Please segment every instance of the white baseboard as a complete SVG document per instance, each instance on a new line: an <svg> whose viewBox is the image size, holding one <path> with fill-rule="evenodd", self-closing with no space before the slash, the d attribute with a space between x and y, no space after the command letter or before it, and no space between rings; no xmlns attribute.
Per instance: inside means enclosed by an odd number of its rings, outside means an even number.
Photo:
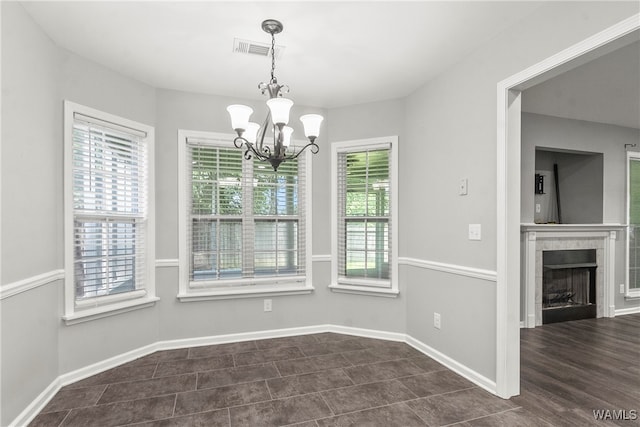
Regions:
<svg viewBox="0 0 640 427"><path fill-rule="evenodd" d="M496 383L490 380L462 364L414 338L402 333L366 329L336 325L320 325L222 335L162 341L156 342L67 373L60 375L8 426L13 427L28 425L55 395L62 387L121 365L160 350L168 350L180 348L284 337L289 336L329 332L400 342L404 342L491 393L496 394Z"/></svg>
<svg viewBox="0 0 640 427"><path fill-rule="evenodd" d="M406 339L407 343L419 351L437 361L446 367L493 394L497 395L496 383L475 371L433 348L412 337L407 334Z"/></svg>
<svg viewBox="0 0 640 427"><path fill-rule="evenodd" d="M375 330L335 325L328 325L328 332L340 333L341 334L363 337L379 339L390 341L406 342L406 334L400 333Z"/></svg>
<svg viewBox="0 0 640 427"><path fill-rule="evenodd" d="M615 310L615 316L619 316L623 315L634 314L640 313L640 306L636 307L635 307L620 309Z"/></svg>
<svg viewBox="0 0 640 427"><path fill-rule="evenodd" d="M9 425L9 427L20 427L27 426L55 395L59 391L62 386L60 382L60 377L58 377L47 386L44 391L31 402Z"/></svg>
<svg viewBox="0 0 640 427"><path fill-rule="evenodd" d="M203 337L182 339L166 341L161 341L157 343L159 346L158 350L167 350L188 347L193 347L246 341L276 338L299 335L304 335L325 332L329 330L330 325L319 325L313 326L290 328L242 333Z"/></svg>

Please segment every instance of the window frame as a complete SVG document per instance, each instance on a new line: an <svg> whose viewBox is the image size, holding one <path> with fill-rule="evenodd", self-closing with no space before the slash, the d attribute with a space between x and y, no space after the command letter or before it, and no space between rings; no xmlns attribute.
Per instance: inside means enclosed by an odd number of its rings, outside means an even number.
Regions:
<svg viewBox="0 0 640 427"><path fill-rule="evenodd" d="M631 288L630 275L630 253L631 220L630 216L631 206L631 162L634 161L640 162L640 152L632 151L627 151L626 158L626 213L625 211L626 219L626 236L625 247L626 251L625 262L625 298L629 299L634 298L640 298L640 287Z"/></svg>
<svg viewBox="0 0 640 427"><path fill-rule="evenodd" d="M65 269L64 292L64 313L62 317L66 324L70 325L147 307L153 306L159 299L156 295L155 286L155 196L154 161L155 129L151 126L69 101L64 100L64 128L63 132L64 146L63 188L64 196L64 263ZM144 288L118 294L99 296L83 301L77 301L75 296L74 245L74 230L75 212L73 198L73 142L75 114L84 116L106 127L129 130L143 134L142 141L146 145L147 179L146 183L147 211L142 220L144 227L139 227L138 232L142 233L145 241L144 257L142 263L144 282Z"/></svg>
<svg viewBox="0 0 640 427"><path fill-rule="evenodd" d="M219 279L215 282L218 286L214 287L206 284L193 284L190 280L190 254L188 228L188 223L190 219L186 208L189 202L186 161L188 153L187 143L189 138L198 139L205 139L223 141L217 146L238 150L233 143L235 135L224 133L178 129L178 229L179 243L178 248L179 270L179 282L177 298L182 302L225 299L246 298L279 295L289 295L308 294L314 291L312 283L312 193L312 156L306 152L297 159L304 163L305 173L304 213L305 217L305 271L304 275L274 277L274 276L231 279ZM243 182L246 178L244 174L248 167L247 163L253 164L256 159L246 160L243 156ZM292 145L299 147L305 145L303 141L292 140ZM276 216L266 216L265 221Z"/></svg>
<svg viewBox="0 0 640 427"><path fill-rule="evenodd" d="M335 292L387 297L397 297L399 293L398 272L398 187L398 136L387 136L374 138L335 142L331 143L331 168L332 172L331 191L332 198L331 231L331 281L329 288ZM340 226L338 217L339 197L338 179L339 169L338 163L340 154L380 149L389 149L391 158L389 174L390 186L390 202L391 206L389 214L391 225L389 229L391 242L389 246L390 254L389 263L391 271L389 280L381 280L361 278L347 279L340 277L338 269L339 245L339 235L338 231Z"/></svg>

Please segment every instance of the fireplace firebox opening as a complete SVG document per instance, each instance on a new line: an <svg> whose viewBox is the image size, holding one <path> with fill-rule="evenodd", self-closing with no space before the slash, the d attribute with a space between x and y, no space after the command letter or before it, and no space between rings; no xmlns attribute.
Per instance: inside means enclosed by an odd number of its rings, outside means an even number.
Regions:
<svg viewBox="0 0 640 427"><path fill-rule="evenodd" d="M543 251L542 323L546 324L572 320L576 320L597 317L596 284L596 249L582 249L578 250L563 250Z"/></svg>

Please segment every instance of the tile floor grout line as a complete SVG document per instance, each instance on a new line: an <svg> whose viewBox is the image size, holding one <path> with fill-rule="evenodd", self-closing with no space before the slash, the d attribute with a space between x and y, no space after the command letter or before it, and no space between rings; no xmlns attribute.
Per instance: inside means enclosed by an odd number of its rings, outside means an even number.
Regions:
<svg viewBox="0 0 640 427"><path fill-rule="evenodd" d="M279 377L279 378L283 378L283 376L276 362L274 361L275 362L271 362L275 368L277 373L278 373Z"/></svg>
<svg viewBox="0 0 640 427"><path fill-rule="evenodd" d="M106 385L105 385L103 390L98 397L92 406L97 406L99 401L103 397L110 385L108 384Z"/></svg>
<svg viewBox="0 0 640 427"><path fill-rule="evenodd" d="M392 406L398 404L402 404L406 402L407 401L401 401L397 402L394 402L367 408L362 409L353 411L350 411L334 415L334 417L338 417L346 415L350 415L371 410L383 408ZM315 420L320 420L324 419L333 418L331 417L322 417Z"/></svg>
<svg viewBox="0 0 640 427"><path fill-rule="evenodd" d="M461 420L454 423L443 425L440 427L450 427L459 424L471 421L473 421L488 417L513 411L519 409L523 409L520 407L516 407L518 408L512 408L505 410L487 414L481 416L468 419Z"/></svg>
<svg viewBox="0 0 640 427"><path fill-rule="evenodd" d="M335 411L328 401L326 399L322 393L323 392L318 392L318 393L324 402L330 410L334 417L336 415Z"/></svg>
<svg viewBox="0 0 640 427"><path fill-rule="evenodd" d="M174 418L175 416L175 411L177 404L177 398L178 394L176 393L174 397L174 404L173 406L171 418Z"/></svg>
<svg viewBox="0 0 640 427"><path fill-rule="evenodd" d="M68 417L70 414L72 410L68 410L68 411L58 425L58 427L62 426L64 422Z"/></svg>
<svg viewBox="0 0 640 427"><path fill-rule="evenodd" d="M439 396L443 396L459 392L476 389L481 390L483 390L479 387L474 385L475 386L460 389L446 392L442 393L428 395L426 396L418 397L414 399L408 399L403 402L410 402L422 399L427 399Z"/></svg>
<svg viewBox="0 0 640 427"><path fill-rule="evenodd" d="M411 407L411 406L405 403L408 401L402 401L404 402L400 402L407 408L408 408L411 413L412 413L419 419L427 426L430 426L430 424L424 419L415 411Z"/></svg>
<svg viewBox="0 0 640 427"><path fill-rule="evenodd" d="M265 379L264 381L265 385L269 394L271 400L274 400L273 396L270 389L268 382Z"/></svg>

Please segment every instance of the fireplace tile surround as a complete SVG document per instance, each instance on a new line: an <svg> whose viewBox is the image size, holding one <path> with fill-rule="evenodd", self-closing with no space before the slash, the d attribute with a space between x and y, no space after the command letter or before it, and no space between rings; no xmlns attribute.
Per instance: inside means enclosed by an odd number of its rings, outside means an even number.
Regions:
<svg viewBox="0 0 640 427"><path fill-rule="evenodd" d="M542 325L542 303L543 251L557 250L590 249L596 249L596 293L596 317L613 317L615 312L615 296L614 292L615 276L615 243L619 233L624 227L619 224L521 224L521 230L522 250L521 255L522 259L521 272L522 293L521 297L523 314L524 327L531 328Z"/></svg>

